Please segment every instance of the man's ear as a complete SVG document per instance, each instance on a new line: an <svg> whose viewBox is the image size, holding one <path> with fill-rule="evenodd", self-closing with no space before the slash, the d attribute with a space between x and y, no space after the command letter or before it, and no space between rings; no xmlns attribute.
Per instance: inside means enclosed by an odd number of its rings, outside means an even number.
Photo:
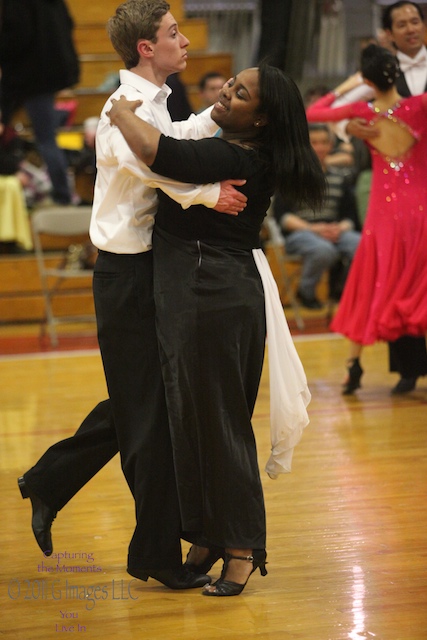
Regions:
<svg viewBox="0 0 427 640"><path fill-rule="evenodd" d="M153 53L153 51L152 42L148 40L142 39L137 42L137 50L140 56L140 57L147 58L152 57Z"/></svg>

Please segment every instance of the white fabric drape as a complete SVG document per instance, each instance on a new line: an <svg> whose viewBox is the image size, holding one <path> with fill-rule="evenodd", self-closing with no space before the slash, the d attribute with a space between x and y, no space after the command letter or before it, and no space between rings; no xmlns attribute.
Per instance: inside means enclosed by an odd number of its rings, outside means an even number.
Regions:
<svg viewBox="0 0 427 640"><path fill-rule="evenodd" d="M304 429L309 422L307 410L311 397L303 367L293 342L283 310L277 286L266 258L261 249L254 249L253 254L264 288L266 316L270 388L270 422L271 454L264 469L272 479L276 479L279 474L290 472L292 463L293 450L300 440Z"/></svg>

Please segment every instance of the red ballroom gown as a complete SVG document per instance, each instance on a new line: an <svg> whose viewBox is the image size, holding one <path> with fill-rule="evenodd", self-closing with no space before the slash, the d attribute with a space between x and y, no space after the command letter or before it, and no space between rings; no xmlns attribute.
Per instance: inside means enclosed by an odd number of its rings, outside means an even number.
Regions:
<svg viewBox="0 0 427 640"><path fill-rule="evenodd" d="M414 143L403 155L396 157L384 156L368 143L372 160L372 184L368 207L361 240L350 270L337 313L331 325L332 330L347 336L351 340L366 346L379 340L394 341L404 335L420 336L426 334L427 327L427 94L402 99L386 112L381 112L370 103L358 102L335 108L329 107L336 98L334 94L327 94L306 110L308 122L337 121L357 116L373 122L385 117L397 126L406 127L414 139Z"/></svg>

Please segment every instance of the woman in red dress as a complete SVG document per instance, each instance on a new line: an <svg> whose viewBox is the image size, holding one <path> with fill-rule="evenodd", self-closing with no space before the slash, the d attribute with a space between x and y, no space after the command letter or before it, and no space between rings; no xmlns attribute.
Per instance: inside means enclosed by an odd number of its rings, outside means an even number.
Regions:
<svg viewBox="0 0 427 640"><path fill-rule="evenodd" d="M395 84L399 71L397 60L389 51L375 45L369 45L362 54L362 80L374 88L376 96L372 102L357 102L336 108L331 106L335 99L362 81L358 73L308 108L307 117L309 121L335 121L360 116L377 128L378 135L367 143L371 151L373 174L371 192L360 244L352 264L338 311L331 325L332 329L347 336L351 342L347 379L342 393L351 393L360 386L360 379L363 372L359 360L363 346L382 340L390 342L405 336L424 336L427 328L427 127L427 94L404 99L398 94ZM413 376L426 375L426 371L413 371Z"/></svg>

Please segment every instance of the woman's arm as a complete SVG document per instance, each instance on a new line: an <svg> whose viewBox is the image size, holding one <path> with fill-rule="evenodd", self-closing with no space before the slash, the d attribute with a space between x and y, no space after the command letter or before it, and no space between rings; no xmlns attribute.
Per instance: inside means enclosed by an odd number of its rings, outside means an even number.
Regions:
<svg viewBox="0 0 427 640"><path fill-rule="evenodd" d="M218 125L212 120L211 115L213 107L209 107L199 114L191 114L187 120L172 122L173 137L177 139L190 139L197 140L202 138L215 136L219 129Z"/></svg>
<svg viewBox="0 0 427 640"><path fill-rule="evenodd" d="M147 166L151 166L156 158L161 132L153 126L137 117L134 112L142 103L141 101L128 101L123 95L118 100L112 99L112 107L106 115L108 115L112 125L116 125L120 130L127 143L134 154L144 162Z"/></svg>
<svg viewBox="0 0 427 640"><path fill-rule="evenodd" d="M354 104L349 104L334 108L331 106L337 97L335 93L331 92L320 98L313 104L307 108L306 112L307 120L310 122L336 122L354 117L356 115L354 112Z"/></svg>
<svg viewBox="0 0 427 640"><path fill-rule="evenodd" d="M309 122L325 122L332 121L336 122L350 118L354 116L353 106L355 102L345 103L340 106L332 107L332 104L337 100L347 95L351 95L354 90L363 84L363 79L360 73L356 73L349 77L339 85L331 92L317 100L314 104L307 108L307 118Z"/></svg>
<svg viewBox="0 0 427 640"><path fill-rule="evenodd" d="M193 192L200 191L202 197L186 201L177 198L173 190L169 191L163 175L175 179L170 171L161 172L162 176L153 174L147 184L155 188L161 188L167 195L181 204L184 209L192 205L202 204L219 212L237 216L246 206L247 197L234 187L245 185L246 179L230 169L229 173L224 165L223 175L206 179L201 175L199 181L195 176L195 168L191 176L185 175L178 177L176 185L182 187L178 182L195 184ZM143 103L139 100L129 101L124 96L120 96L119 100L112 99L112 108L105 113L110 119L111 124L115 124L125 139L131 151L146 165L151 167L156 159L162 134L158 129L135 115L134 111ZM191 141L179 141L171 138L168 143L179 145L180 142L187 145ZM215 192L216 200L211 202L211 192ZM206 139L198 142L203 142L210 139ZM205 196L208 191L208 200ZM187 165L183 160L182 165ZM213 140L219 141L218 137Z"/></svg>
<svg viewBox="0 0 427 640"><path fill-rule="evenodd" d="M363 95L366 90L366 86L364 83L363 78L360 72L356 72L356 73L348 77L340 84L336 87L333 91L337 99L343 98L342 103L336 106L340 106L347 103L359 101L363 99ZM363 91L362 95L358 94L361 90Z"/></svg>
<svg viewBox="0 0 427 640"><path fill-rule="evenodd" d="M198 140L178 140L169 136L165 136L155 127L136 116L134 112L141 104L140 100L130 101L121 96L119 100L112 100L112 109L105 114L110 117L111 125L116 125L133 154L148 166L156 173L180 182L202 184L221 182L225 180L239 180L239 184L253 173L257 165L240 146L226 142L219 138L205 138Z"/></svg>

